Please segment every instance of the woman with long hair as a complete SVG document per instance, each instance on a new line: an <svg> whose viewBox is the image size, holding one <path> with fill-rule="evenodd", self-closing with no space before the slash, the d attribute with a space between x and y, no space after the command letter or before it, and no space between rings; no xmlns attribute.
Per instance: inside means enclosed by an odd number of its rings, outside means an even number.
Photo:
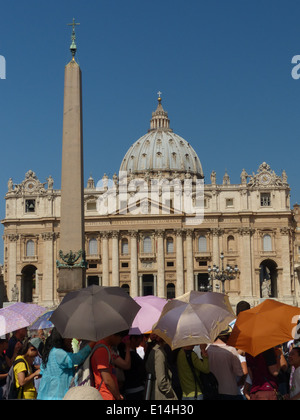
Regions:
<svg viewBox="0 0 300 420"><path fill-rule="evenodd" d="M18 399L36 399L37 395L36 389L34 383L34 378L40 375L40 370L34 370L33 364L34 360L38 353L38 351L34 344L29 339L25 339L22 347L18 355L15 360L14 371L16 386L18 390Z"/></svg>
<svg viewBox="0 0 300 420"><path fill-rule="evenodd" d="M68 390L72 379L75 373L75 366L81 364L88 356L95 344L94 342L90 342L77 353L73 353L71 343L73 339L64 339L57 330L56 328L53 328L51 335L47 338L42 358L41 371L42 376L37 399L42 400L62 400Z"/></svg>

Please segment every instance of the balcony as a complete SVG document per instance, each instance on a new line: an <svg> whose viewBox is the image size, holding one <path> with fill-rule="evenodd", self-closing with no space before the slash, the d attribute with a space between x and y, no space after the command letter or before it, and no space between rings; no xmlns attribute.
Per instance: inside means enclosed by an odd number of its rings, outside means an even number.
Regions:
<svg viewBox="0 0 300 420"><path fill-rule="evenodd" d="M139 257L140 261L144 262L155 261L156 257L156 254L154 253L143 253L143 252L139 254Z"/></svg>
<svg viewBox="0 0 300 420"><path fill-rule="evenodd" d="M199 262L200 261L207 260L211 260L212 256L211 257L211 252L195 252L194 254L195 260Z"/></svg>

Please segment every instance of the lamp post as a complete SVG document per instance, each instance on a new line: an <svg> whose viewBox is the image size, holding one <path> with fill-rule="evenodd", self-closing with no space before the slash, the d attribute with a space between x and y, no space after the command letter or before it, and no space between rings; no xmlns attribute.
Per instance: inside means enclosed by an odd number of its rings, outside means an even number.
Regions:
<svg viewBox="0 0 300 420"><path fill-rule="evenodd" d="M208 270L209 278L208 278L211 283L211 284L216 280L220 281L222 284L222 293L225 294L225 281L227 280L231 280L235 279L239 270L238 266L236 265L233 267L227 264L226 268L224 268L224 254L222 251L220 256L221 262L221 268L220 268L214 264L212 268L209 265ZM220 285L216 285L216 288L219 289Z"/></svg>

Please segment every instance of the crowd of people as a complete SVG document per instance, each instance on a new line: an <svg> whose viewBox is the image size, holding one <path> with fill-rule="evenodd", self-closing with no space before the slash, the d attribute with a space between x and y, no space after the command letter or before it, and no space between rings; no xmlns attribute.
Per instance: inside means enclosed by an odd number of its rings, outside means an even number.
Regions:
<svg viewBox="0 0 300 420"><path fill-rule="evenodd" d="M203 380L211 375L215 378L218 390L214 398L222 400L300 400L300 349L294 341L272 348L254 357L226 344L232 331L230 325L226 330L222 331L213 344L183 347L172 351L162 338L154 334L128 335L128 331L122 331L96 342L81 342L75 339L64 339L54 326L46 339L42 329L29 337L27 328L21 329L0 339L0 399L4 398L3 393L10 368L13 366L18 399L60 400L70 398L73 388L69 388L77 369L88 357L90 361L91 387L76 387L76 399L90 392L90 399L140 401L145 400L202 400L207 398ZM236 313L250 308L249 304L243 301L238 304Z"/></svg>

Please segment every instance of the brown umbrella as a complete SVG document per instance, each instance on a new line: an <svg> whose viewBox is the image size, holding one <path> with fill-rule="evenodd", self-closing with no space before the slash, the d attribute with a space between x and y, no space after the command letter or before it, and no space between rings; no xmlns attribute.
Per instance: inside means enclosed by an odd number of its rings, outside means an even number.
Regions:
<svg viewBox="0 0 300 420"><path fill-rule="evenodd" d="M212 343L221 331L228 327L228 325L235 317L229 302L229 297L221 293L192 291L168 302L164 307L161 315L158 321L153 327L153 333L155 333L166 341L173 350L184 346Z"/></svg>
<svg viewBox="0 0 300 420"><path fill-rule="evenodd" d="M61 303L51 316L50 320L64 338L77 338L94 341L97 341L112 334L129 329L140 307L124 290L118 287L105 287L93 285L86 288L76 291L68 293L63 299Z"/></svg>

